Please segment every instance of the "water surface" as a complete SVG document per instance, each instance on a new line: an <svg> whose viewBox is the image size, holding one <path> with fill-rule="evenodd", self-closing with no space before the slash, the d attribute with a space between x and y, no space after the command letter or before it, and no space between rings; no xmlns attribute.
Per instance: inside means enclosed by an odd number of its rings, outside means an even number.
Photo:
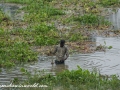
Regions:
<svg viewBox="0 0 120 90"><path fill-rule="evenodd" d="M18 13L17 11L23 7L23 6L16 4L5 3L1 3L0 5L0 9L4 12L2 13L6 13L4 14L6 15L12 20L23 20L23 15Z"/></svg>
<svg viewBox="0 0 120 90"><path fill-rule="evenodd" d="M108 18L108 20L112 23L113 27L112 29L119 30L120 30L120 8L115 9L109 8L108 10L110 14Z"/></svg>

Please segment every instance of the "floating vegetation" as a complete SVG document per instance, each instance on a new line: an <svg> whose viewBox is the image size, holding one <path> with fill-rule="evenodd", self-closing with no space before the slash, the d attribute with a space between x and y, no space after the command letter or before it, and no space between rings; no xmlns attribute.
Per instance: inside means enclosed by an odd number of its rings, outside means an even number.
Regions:
<svg viewBox="0 0 120 90"><path fill-rule="evenodd" d="M32 2L32 0L4 0L4 2L15 3L23 4L27 4Z"/></svg>
<svg viewBox="0 0 120 90"><path fill-rule="evenodd" d="M16 64L24 62L36 61L37 59L37 53L32 51L27 43L21 42L14 42L14 43L9 39L8 38L8 43L4 42L4 40L1 44L0 42L1 49L0 47L0 58L1 64L0 62L1 66L6 67L11 67L15 65Z"/></svg>
<svg viewBox="0 0 120 90"><path fill-rule="evenodd" d="M7 23L7 25L9 20L10 22L10 19L3 13L1 9L0 10L0 25L3 25Z"/></svg>
<svg viewBox="0 0 120 90"><path fill-rule="evenodd" d="M100 12L99 7L97 3L97 2L89 0L81 0L81 4L83 8L85 14L86 13L95 13L95 14Z"/></svg>
<svg viewBox="0 0 120 90"><path fill-rule="evenodd" d="M112 49L114 47L110 46L106 46L106 42L104 42L104 45L101 45L100 43L100 45L96 47L96 51L105 51L107 49Z"/></svg>
<svg viewBox="0 0 120 90"><path fill-rule="evenodd" d="M104 17L93 14L84 14L83 16L75 17L74 16L74 20L80 22L81 24L88 25L98 25L96 26L103 25L110 25L109 21L106 21L104 18Z"/></svg>
<svg viewBox="0 0 120 90"><path fill-rule="evenodd" d="M27 23L32 23L32 25L37 24L35 23L45 22L47 19L47 22L50 18L51 17L52 19L52 16L60 15L64 15L64 12L61 10L54 8L47 3L43 1L45 0L38 0L36 3L36 1L33 3L31 3L27 6L23 8L27 13L28 13L30 14L26 14L25 17L25 21L29 22Z"/></svg>
<svg viewBox="0 0 120 90"><path fill-rule="evenodd" d="M90 72L87 70L82 70L78 65L78 69L77 70L73 70L69 71L70 70L64 70L64 71L59 73L55 76L49 75L51 74L45 75L41 75L45 72L38 72L33 75L32 75L27 71L23 68L22 67L21 71L28 76L28 80L25 81L24 84L31 84L38 83L39 85L43 84L49 86L45 89L48 90L48 89L52 90L56 88L62 87L61 88L62 90L66 90L66 89L68 90L72 88L78 90L82 89L83 90L109 90L107 89L112 90L118 90L119 87L120 89L120 81L116 75L106 76L99 74L96 72Z"/></svg>
<svg viewBox="0 0 120 90"><path fill-rule="evenodd" d="M79 42L89 38L87 35L83 34L85 30L81 30L81 26L84 25L95 27L101 25L99 26L105 25L107 26L111 24L102 17L99 13L99 6L100 4L104 6L118 5L120 1L116 0L99 0L99 2L88 0L62 0L58 2L59 1L53 0L5 0L1 2L5 2L14 3L25 5L24 7L19 10L24 11L25 14L23 22L25 23L26 28L24 29L21 27L17 28L13 28L11 29L9 26L6 30L6 26L9 25L12 27L14 27L14 23L16 23L17 22L12 23L9 21L9 17L6 17L2 11L0 11L0 25L2 26L0 29L0 67L5 67L9 68L21 63L25 62L36 61L38 53L31 49L33 47L40 46L39 50L43 48L40 47L45 46L56 45L61 38L64 38L70 41L68 45L74 46L73 50L80 48L84 50L89 51L89 48L86 42ZM23 68L21 68L21 72L22 72L28 76L28 80L25 81L24 84L31 84L38 83L41 85L48 85L48 89L52 90L60 87L63 90L75 89L78 90L118 90L120 87L120 81L116 75L113 75L109 77L105 76L103 77L99 74L98 73L90 72L87 70L82 70L79 66L77 70L73 70L71 71L67 70L58 74L55 76L49 75L51 74L46 75L42 75L38 72L33 75ZM64 32L63 28L61 31L63 35L64 34L63 37L60 37L59 32L59 30L57 29L63 20L67 22L64 22L71 25L68 25L74 28L69 28L70 32L65 33ZM104 45L99 46L95 49L100 50L104 50L107 48L111 50L112 46L106 47L106 44ZM13 83L17 84L20 83L18 78L14 78ZM69 8L72 10L68 14L63 11L65 10L69 10ZM55 21L59 24L55 26ZM58 5L58 8L53 7ZM68 23L71 22L71 21L76 23ZM82 11L83 8L83 12L79 12ZM65 4L63 5L60 4Z"/></svg>
<svg viewBox="0 0 120 90"><path fill-rule="evenodd" d="M120 0L99 0L98 2L105 7L114 6L119 6L120 4Z"/></svg>
<svg viewBox="0 0 120 90"><path fill-rule="evenodd" d="M0 26L1 24L2 28L0 28L0 47L1 45L0 52L0 67L9 67L16 66L14 65L20 63L25 62L36 61L37 59L37 54L33 49L32 51L31 46L37 46L52 45L57 44L59 36L59 35L56 28L55 29L54 25L47 25L47 22L46 22L50 17L58 15L64 15L64 11L63 13L62 10L57 10L59 9L54 8L47 3L50 1L39 0L35 1L31 0L23 0L25 1L17 0L5 0L4 2L16 3L25 4L27 5L22 8L19 10L24 10L26 13L24 21L27 25L28 27L25 29L21 28L23 27L15 28L14 27L14 26L16 22L11 24L12 29L9 28L11 27L6 28L6 25L11 23L9 22L7 22L10 21L8 17L4 16L6 15L0 11ZM7 21L5 20L9 20Z"/></svg>
<svg viewBox="0 0 120 90"><path fill-rule="evenodd" d="M76 34L71 34L71 36L69 40L72 41L79 41L87 39L87 38L80 33L74 33Z"/></svg>
<svg viewBox="0 0 120 90"><path fill-rule="evenodd" d="M79 1L77 0L61 0L61 2L60 3L55 0L5 0L0 2L5 3L15 3L25 5L19 9L16 13L18 12L19 14L19 11L24 13L24 19L21 21L17 20L19 21L12 22L0 9L0 27L1 25L0 32L0 46L1 46L0 50L1 54L0 59L1 59L0 64L1 67L6 66L10 67L15 65L16 63L21 62L27 62L37 60L37 53L35 52L31 48L33 47L40 46L39 50L40 50L42 46L49 46L58 44L58 41L62 38L66 39L66 41L75 42L84 41L89 38L89 35L85 34L85 33L82 27L88 27L86 26L96 27L94 28L101 26L101 27L106 26L107 28L110 24L109 22L105 20L105 18L100 15L99 12L100 3L104 3L103 0L99 1L99 4L98 1L84 0ZM67 9L69 11L70 9L70 12L66 13ZM76 47L81 47L76 44ZM69 27L69 31L67 28L64 27ZM113 2L118 2L116 1L110 1ZM108 0L104 1L108 2ZM8 63L5 62L7 61Z"/></svg>

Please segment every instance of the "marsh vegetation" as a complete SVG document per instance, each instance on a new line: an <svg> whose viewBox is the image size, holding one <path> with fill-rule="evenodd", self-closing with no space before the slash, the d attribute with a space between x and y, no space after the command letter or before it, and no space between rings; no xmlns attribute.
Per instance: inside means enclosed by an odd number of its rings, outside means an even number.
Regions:
<svg viewBox="0 0 120 90"><path fill-rule="evenodd" d="M23 1L19 0L6 0L0 3L3 3L1 4L10 3L8 4L13 3L24 5L23 7L16 11L16 14L20 12L24 12L24 20L20 21L11 21L10 17L6 15L5 15L4 11L0 10L0 24L1 26L0 31L1 37L0 35L1 47L1 62L0 66L4 66L8 65L4 63L7 63L2 61L8 60L9 64L14 66L16 62L21 61L32 61L37 60L37 54L32 49L31 51L31 47L41 46L49 46L58 44L58 42L61 38L65 38L68 42L76 43L76 45L71 45L75 48L72 49L75 49L77 45L77 42L85 41L88 39L89 41L89 34L91 33L87 33L84 29L86 28L91 31L91 28L98 29L108 29L110 25L111 25L109 21L105 20L105 17L100 14L101 12L100 7L101 9L101 5L105 5L106 4L110 6L113 5L119 4L117 1L111 2L113 4L109 4L109 1L94 1L88 0L76 1L78 0L72 1L61 1L62 5L63 6L59 6L60 4L54 0L35 0L37 1L27 0ZM17 51L16 50L19 50L18 58L15 54ZM66 14L66 10L71 10L71 12L67 13ZM71 26L69 29L64 27L66 26L67 27ZM39 53L42 52L42 47L39 52ZM19 29L14 27L19 26ZM11 48L15 48L15 50L10 49ZM77 7L73 6L77 4ZM17 47L17 45L19 46L21 47ZM46 53L49 53L49 49L48 52ZM26 26L26 28L23 27ZM86 2L91 2L89 3ZM61 28L58 27L63 27ZM5 56L7 55L8 57Z"/></svg>
<svg viewBox="0 0 120 90"><path fill-rule="evenodd" d="M5 14L3 10L1 8L0 13L0 48L0 67L6 67L8 68L16 65L21 63L25 63L38 60L38 54L44 54L42 53L49 55L51 48L58 43L60 39L65 39L67 42L67 44L70 48L70 53L74 51L74 50L78 50L82 54L82 50L88 52L91 50L86 47L84 47L92 41L90 41L91 31L98 30L103 31L107 30L111 27L111 23L107 20L105 18L106 14L107 16L107 11L105 11L106 6L107 7L119 7L120 3L120 1L118 0L93 0L95 1L89 0L62 0L58 2L57 0L5 0L0 2L3 4L7 4L5 3L14 4L12 3L24 5L23 6L23 7L17 10L16 13L17 14L24 11L24 15L23 20L11 20L9 16ZM53 86L57 86L63 88L61 89L66 88L65 90L70 89L68 88L73 88L77 90L81 89L86 90L118 90L119 87L120 89L120 81L116 75L111 76L111 78L106 77L102 77L96 73L92 73L86 70L82 70L79 66L78 70L69 71L65 71L59 74L55 77L50 75L43 76L39 76L39 74L33 76L29 74L30 75L28 81L25 82L28 84L38 83L41 84L47 84L51 90ZM94 50L100 49L102 47L96 47ZM112 49L112 45L107 48ZM44 50L47 46L48 50ZM19 25L19 28L14 28ZM38 47L37 51L34 49Z"/></svg>

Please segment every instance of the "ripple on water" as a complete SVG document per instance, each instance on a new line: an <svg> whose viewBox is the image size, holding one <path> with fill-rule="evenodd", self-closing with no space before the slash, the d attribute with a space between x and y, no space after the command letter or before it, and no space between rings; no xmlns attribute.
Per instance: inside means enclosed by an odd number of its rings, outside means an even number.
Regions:
<svg viewBox="0 0 120 90"><path fill-rule="evenodd" d="M69 70L73 70L77 69L77 65L79 65L81 68L90 70L91 71L96 70L100 71L101 74L107 75L118 74L120 77L120 59L119 61L120 55L120 46L119 48L120 43L120 39L114 37L110 38L97 37L96 40L96 42L99 42L99 44L104 44L104 42L106 42L106 46L112 46L113 48L109 50L106 50L106 52L98 52L86 54L76 54L70 55L70 57L66 60L65 65L51 65L51 62L53 58L55 61L55 57L38 56L40 57L38 61L39 62L37 62L30 64L25 64L25 65L14 69L8 72L8 71L4 69L1 71L3 71L1 75L0 73L0 80L3 80L0 83L10 83L11 79L17 77L21 80L25 80L20 71L20 68L23 67L29 71L33 74L35 70L43 70L43 69L47 72L45 73L50 73L54 75L57 73L67 69ZM45 60L42 60L43 59Z"/></svg>

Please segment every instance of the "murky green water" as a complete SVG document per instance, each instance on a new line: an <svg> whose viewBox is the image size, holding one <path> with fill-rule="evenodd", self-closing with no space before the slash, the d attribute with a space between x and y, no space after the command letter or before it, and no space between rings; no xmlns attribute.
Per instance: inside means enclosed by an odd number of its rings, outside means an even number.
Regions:
<svg viewBox="0 0 120 90"><path fill-rule="evenodd" d="M104 37L100 36L99 38L98 35L95 39L96 43L97 46L101 44L105 44L103 43L106 42L106 46L112 46L113 48L109 50L106 50L106 52L97 52L97 51L93 53L85 54L76 54L70 55L70 57L66 60L65 65L51 65L51 61L55 59L55 57L47 56L39 56L39 58L38 62L26 64L23 66L18 66L9 70L1 68L2 72L0 72L0 84L7 84L11 83L11 79L12 80L16 77L20 80L25 80L25 78L20 71L20 68L23 67L32 73L35 71L33 70L46 70L46 74L47 73L51 72L50 73L54 74L66 69L70 70L77 69L77 65L78 65L84 69L87 69L91 71L94 70L100 71L100 73L105 75L105 74L109 75L113 74L117 74L120 75L120 38L119 36L115 37ZM110 14L109 19L112 23L115 29L120 29L120 10L119 8L117 13ZM12 7L14 6L6 6L2 4L0 4L0 8L1 6L4 12L9 12L8 16L9 14L11 18L12 19L14 18L15 12L18 8L18 6Z"/></svg>

